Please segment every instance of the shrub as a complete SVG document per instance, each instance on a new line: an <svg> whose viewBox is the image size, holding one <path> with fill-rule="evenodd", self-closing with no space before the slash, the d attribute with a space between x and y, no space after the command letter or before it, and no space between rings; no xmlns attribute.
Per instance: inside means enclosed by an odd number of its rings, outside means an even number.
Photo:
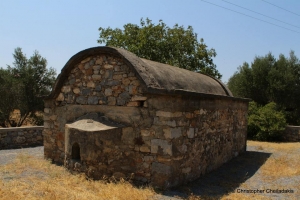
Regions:
<svg viewBox="0 0 300 200"><path fill-rule="evenodd" d="M248 130L248 138L251 139L263 141L278 141L282 139L282 134L285 129L286 125L286 119L284 113L281 111L277 110L277 106L276 103L272 102L262 107L260 107L255 103L251 102L249 106Z"/></svg>

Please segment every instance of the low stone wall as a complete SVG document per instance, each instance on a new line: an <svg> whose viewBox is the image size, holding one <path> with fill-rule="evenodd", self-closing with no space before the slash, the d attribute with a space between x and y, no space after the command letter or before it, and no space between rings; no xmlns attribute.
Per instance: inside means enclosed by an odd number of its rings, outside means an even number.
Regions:
<svg viewBox="0 0 300 200"><path fill-rule="evenodd" d="M4 149L21 148L33 146L42 146L43 144L43 137L42 132L44 127L42 126L36 126L32 127L27 127L7 128L0 128L0 149Z"/></svg>
<svg viewBox="0 0 300 200"><path fill-rule="evenodd" d="M284 141L289 142L300 142L300 126L287 126L285 132L284 137Z"/></svg>

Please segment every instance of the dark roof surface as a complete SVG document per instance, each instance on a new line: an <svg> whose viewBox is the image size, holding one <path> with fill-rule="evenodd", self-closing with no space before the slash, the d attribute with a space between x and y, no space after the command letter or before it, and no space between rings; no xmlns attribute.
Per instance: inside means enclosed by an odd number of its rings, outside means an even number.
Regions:
<svg viewBox="0 0 300 200"><path fill-rule="evenodd" d="M193 94L214 95L228 97L233 97L233 96L229 89L220 81L209 76L172 66L137 57L136 55L124 49L112 47L94 47L82 51L76 54L66 63L57 79L52 91L48 98L54 98L58 95L63 84L73 67L85 58L102 54L109 54L123 58L128 65L135 71L138 77L145 85L147 89L146 93L159 94L175 94L184 95Z"/></svg>

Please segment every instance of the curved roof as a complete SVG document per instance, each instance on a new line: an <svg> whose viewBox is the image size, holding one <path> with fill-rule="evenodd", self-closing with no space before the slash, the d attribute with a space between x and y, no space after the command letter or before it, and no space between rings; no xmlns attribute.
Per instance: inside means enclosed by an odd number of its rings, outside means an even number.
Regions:
<svg viewBox="0 0 300 200"><path fill-rule="evenodd" d="M112 47L94 47L82 51L71 57L61 71L60 75L58 77L51 93L47 98L54 98L58 95L63 84L73 67L87 57L94 56L101 54L109 54L123 58L127 65L133 69L136 73L141 82L145 84L147 93L158 94L201 94L234 97L230 91L221 81L206 75L198 73L172 66L137 57L136 55L124 49Z"/></svg>

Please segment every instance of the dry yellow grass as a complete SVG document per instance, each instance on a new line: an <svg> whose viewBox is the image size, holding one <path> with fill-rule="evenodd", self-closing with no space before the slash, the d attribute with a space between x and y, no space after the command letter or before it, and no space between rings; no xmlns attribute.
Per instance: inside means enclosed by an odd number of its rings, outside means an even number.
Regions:
<svg viewBox="0 0 300 200"><path fill-rule="evenodd" d="M94 181L88 180L82 175L72 175L62 167L51 164L50 162L39 158L33 157L23 153L19 155L15 161L9 164L4 165L0 165L0 199L52 199L87 199L91 200L96 199L152 199L157 197L155 192L150 188L136 188L129 183L124 181L117 183L110 183L103 181ZM299 179L300 171L300 143L275 143L248 141L247 145L252 147L258 151L262 151L271 155L253 176L254 180L260 183L259 186L253 184L249 179L237 186L243 189L278 189L286 187L278 179L292 179L297 176ZM237 193L234 189L227 194L224 194L220 199L234 199L238 200L245 199L273 199L269 196L258 194L251 194ZM296 193L279 196L286 199L297 199L297 195L300 191L300 181L299 184L290 185ZM198 196L190 193L189 200L210 199L215 199L215 197L207 196ZM255 162L255 160L248 159L242 162Z"/></svg>
<svg viewBox="0 0 300 200"><path fill-rule="evenodd" d="M285 177L290 177L300 175L300 160L299 155L300 143L274 143L266 142L248 141L248 145L253 146L257 146L259 151L260 150L264 150L263 149L272 153L278 154L274 156L269 158L266 162L261 168L262 173L267 176L274 179L280 177L284 176Z"/></svg>
<svg viewBox="0 0 300 200"><path fill-rule="evenodd" d="M299 149L300 147L300 143L298 142L294 142L288 143L280 142L276 143L270 142L266 142L254 141L248 140L247 142L247 146L257 146L259 150L266 149L273 149L275 151L294 151Z"/></svg>
<svg viewBox="0 0 300 200"><path fill-rule="evenodd" d="M284 189L282 188L289 189L284 185L279 184L275 181L284 178L287 180L300 175L300 158L299 160L300 152L300 143L272 143L268 142L248 141L246 146L252 146L257 150L267 152L273 155L261 166L259 170L261 173L259 177L261 181L261 188L257 188L253 187L250 183L246 182L240 185L239 188L248 189ZM232 192L232 193L225 195L221 199L223 200L228 199L232 200L249 199L275 199L264 195L257 194L253 195L249 195L241 193ZM293 189L296 194L282 194L281 198L288 199L300 199L296 196L300 194L300 180L298 181L299 184L293 185ZM266 187L266 183L268 186Z"/></svg>
<svg viewBox="0 0 300 200"><path fill-rule="evenodd" d="M2 166L0 166L0 171L8 177L13 177L13 179L8 181L0 181L0 199L28 199L32 200L37 199L44 199L48 200L59 199L78 199L82 200L103 199L150 199L156 193L150 188L139 189L124 181L117 183L109 183L102 181L94 181L88 180L82 175L72 175L62 167L56 166L45 160L35 158L22 153L13 163Z"/></svg>

